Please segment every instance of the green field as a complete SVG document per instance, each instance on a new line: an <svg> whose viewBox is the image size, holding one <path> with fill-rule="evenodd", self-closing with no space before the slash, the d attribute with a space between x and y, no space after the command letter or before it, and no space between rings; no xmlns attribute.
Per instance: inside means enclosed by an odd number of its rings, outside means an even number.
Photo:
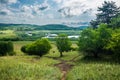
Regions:
<svg viewBox="0 0 120 80"><path fill-rule="evenodd" d="M62 33L69 35L79 35L80 34L80 30L40 30L26 31L17 31L13 29L14 30L7 29L9 30L0 30L0 40L5 41L29 41L33 40L31 41L44 37L46 37L47 34L58 34L56 35L60 34L64 34ZM29 33L32 34L30 37Z"/></svg>
<svg viewBox="0 0 120 80"><path fill-rule="evenodd" d="M4 38L9 37L7 38L11 37L15 37L16 35L13 30L0 30L0 38Z"/></svg>
<svg viewBox="0 0 120 80"><path fill-rule="evenodd" d="M82 54L81 53L76 51L64 52L64 56L61 58L59 57L59 53L56 47L54 42L50 43L52 44L52 48L50 52L42 57L36 56L28 56L24 54L20 51L21 46L22 46L31 42L29 41L17 41L19 42L14 42L14 51L16 52L16 56L10 56L0 57L0 80L120 80L120 64L103 59L99 60L95 59L83 58ZM74 41L73 45L74 47L78 47L77 46Z"/></svg>

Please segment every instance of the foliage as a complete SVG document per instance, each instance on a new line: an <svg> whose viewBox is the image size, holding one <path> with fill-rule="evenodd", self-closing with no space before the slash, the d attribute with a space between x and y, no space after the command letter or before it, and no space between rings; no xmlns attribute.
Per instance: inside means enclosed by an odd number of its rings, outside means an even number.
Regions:
<svg viewBox="0 0 120 80"><path fill-rule="evenodd" d="M91 55L91 53L94 57L98 57L98 54L103 52L104 50L105 45L106 45L111 37L111 32L110 34L111 30L109 29L108 29L106 24L101 24L99 28L95 30L91 29L91 28L83 30L80 36L78 44L79 48L79 50L85 53L89 53L86 55Z"/></svg>
<svg viewBox="0 0 120 80"><path fill-rule="evenodd" d="M119 56L120 58L120 51L119 53L120 49L120 29L116 31L114 31L114 34L113 32L112 37L109 41L109 42L106 47L106 49L111 50L114 54L114 56L115 58L120 60Z"/></svg>
<svg viewBox="0 0 120 80"><path fill-rule="evenodd" d="M37 40L34 42L28 45L22 47L21 50L29 55L37 55L41 56L47 53L48 53L51 48L51 46L48 40L46 39L40 39L38 40Z"/></svg>
<svg viewBox="0 0 120 80"><path fill-rule="evenodd" d="M67 35L63 34L60 34L56 39L56 44L58 49L60 53L60 57L64 56L63 55L62 52L67 51L69 51L71 48L71 43L68 38Z"/></svg>
<svg viewBox="0 0 120 80"><path fill-rule="evenodd" d="M112 19L110 25L113 29L118 28L120 28L120 15L116 16L118 17Z"/></svg>
<svg viewBox="0 0 120 80"><path fill-rule="evenodd" d="M111 21L111 19L116 17L120 12L120 8L116 6L115 2L111 1L106 2L108 1L104 1L104 2L101 7L98 7L98 11L100 12L95 15L97 16L96 20L93 20L92 19L91 24L94 28L98 26L97 25L101 24L99 23L104 23L109 24Z"/></svg>
<svg viewBox="0 0 120 80"><path fill-rule="evenodd" d="M28 53L26 51L27 45L25 45L21 47L21 51L25 53Z"/></svg>
<svg viewBox="0 0 120 80"><path fill-rule="evenodd" d="M10 53L10 56L13 51L13 46L12 42L5 42L1 41L0 44L0 56L1 56L9 55Z"/></svg>

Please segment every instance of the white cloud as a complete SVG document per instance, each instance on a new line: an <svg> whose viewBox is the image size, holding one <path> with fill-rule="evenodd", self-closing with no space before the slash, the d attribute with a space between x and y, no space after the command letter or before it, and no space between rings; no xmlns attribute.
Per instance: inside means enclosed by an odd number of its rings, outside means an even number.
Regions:
<svg viewBox="0 0 120 80"><path fill-rule="evenodd" d="M17 3L17 0L8 0L9 3Z"/></svg>
<svg viewBox="0 0 120 80"><path fill-rule="evenodd" d="M42 11L44 11L48 9L49 9L50 5L45 1L41 4L37 4L29 5L23 5L21 9L22 12L25 12L37 15L41 15L42 13Z"/></svg>
<svg viewBox="0 0 120 80"><path fill-rule="evenodd" d="M94 15L94 17L97 12L97 7L103 5L101 4L105 1L103 0L99 0L101 1L95 0L59 0L61 1L54 0L57 2L62 2L61 5L59 12L60 11L63 17L64 16L78 16L83 14L84 12L89 11L90 11L90 15L89 13L90 17L92 15ZM115 1L118 5L118 2L120 6L120 1L116 0ZM108 1L112 1L110 0L105 0Z"/></svg>
<svg viewBox="0 0 120 80"><path fill-rule="evenodd" d="M5 8L4 9L0 9L0 15L6 16L7 15L12 15L13 14L9 9Z"/></svg>
<svg viewBox="0 0 120 80"><path fill-rule="evenodd" d="M55 1L56 3L60 3L64 0L52 0Z"/></svg>
<svg viewBox="0 0 120 80"><path fill-rule="evenodd" d="M6 22L25 23L40 24L44 24L59 23L66 22L64 21L71 22L75 22L86 21L90 21L90 20L95 18L95 14L97 13L97 7L103 5L101 4L105 1L103 0L52 0L51 3L47 0L44 0L44 2L42 4L36 1L36 3L26 4L28 3L17 3L21 6L19 8L15 8L12 6L11 8L11 5L16 3L20 0L0 0L0 14L3 14L1 15L0 16L0 22ZM112 0L119 6L120 6L120 0ZM52 4L52 1L54 1L54 4ZM58 10L60 13L60 14L56 11ZM106 0L109 1L111 0ZM62 15L63 17L60 16Z"/></svg>
<svg viewBox="0 0 120 80"><path fill-rule="evenodd" d="M21 7L21 11L24 12L30 12L31 14L32 10L31 7L26 5L24 5Z"/></svg>
<svg viewBox="0 0 120 80"><path fill-rule="evenodd" d="M0 0L0 3L3 4L8 4L17 3L17 0Z"/></svg>

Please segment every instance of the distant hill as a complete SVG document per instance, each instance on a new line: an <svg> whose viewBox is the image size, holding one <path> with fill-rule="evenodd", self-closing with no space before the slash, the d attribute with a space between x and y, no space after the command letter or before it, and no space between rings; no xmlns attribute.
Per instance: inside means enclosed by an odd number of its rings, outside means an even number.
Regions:
<svg viewBox="0 0 120 80"><path fill-rule="evenodd" d="M27 28L31 28L35 30L79 30L89 27L87 26L74 27L66 26L68 25L57 24L53 24L43 25L39 25L25 24L8 24L0 23L0 29L3 28L7 28L5 27L10 28L11 28L15 27L13 28L17 27L16 28L20 27Z"/></svg>

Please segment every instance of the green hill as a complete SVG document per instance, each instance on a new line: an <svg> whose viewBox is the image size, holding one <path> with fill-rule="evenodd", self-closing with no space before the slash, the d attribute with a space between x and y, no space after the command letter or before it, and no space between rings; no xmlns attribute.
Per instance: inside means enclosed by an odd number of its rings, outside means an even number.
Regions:
<svg viewBox="0 0 120 80"><path fill-rule="evenodd" d="M80 30L85 28L89 26L87 26L73 27L72 27L60 24L53 24L43 25L39 25L25 24L8 24L0 23L0 29L10 29L19 28L23 28L23 30Z"/></svg>

